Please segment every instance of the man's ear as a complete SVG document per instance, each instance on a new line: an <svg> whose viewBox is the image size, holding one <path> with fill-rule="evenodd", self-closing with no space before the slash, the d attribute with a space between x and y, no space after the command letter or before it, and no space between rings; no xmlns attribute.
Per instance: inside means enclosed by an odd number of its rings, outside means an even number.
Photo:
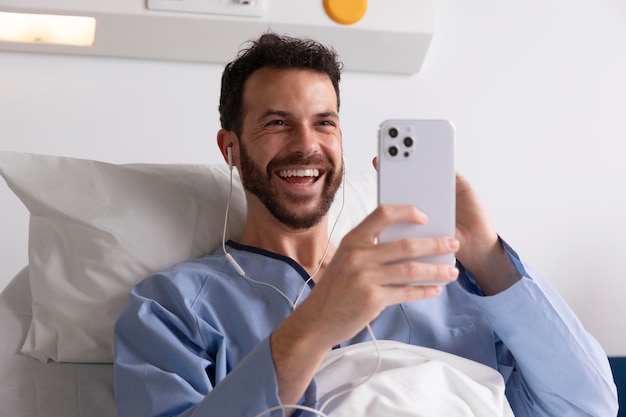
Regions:
<svg viewBox="0 0 626 417"><path fill-rule="evenodd" d="M233 166L237 166L238 162L238 139L235 133L229 130L225 129L220 129L217 134L217 143L220 150L226 163ZM231 153L230 159L229 157L229 148Z"/></svg>

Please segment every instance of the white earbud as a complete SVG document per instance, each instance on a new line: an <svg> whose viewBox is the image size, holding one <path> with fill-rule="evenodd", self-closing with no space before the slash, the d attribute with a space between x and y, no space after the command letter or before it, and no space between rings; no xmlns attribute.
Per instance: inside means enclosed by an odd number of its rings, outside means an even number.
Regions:
<svg viewBox="0 0 626 417"><path fill-rule="evenodd" d="M233 166L232 155L232 147L228 147L227 150L227 156L229 169L232 170Z"/></svg>

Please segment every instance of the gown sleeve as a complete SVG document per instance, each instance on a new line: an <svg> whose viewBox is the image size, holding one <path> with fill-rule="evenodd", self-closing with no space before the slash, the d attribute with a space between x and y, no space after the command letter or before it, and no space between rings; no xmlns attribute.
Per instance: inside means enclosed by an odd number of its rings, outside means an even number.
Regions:
<svg viewBox="0 0 626 417"><path fill-rule="evenodd" d="M507 383L506 393L516 417L533 416L616 416L618 408L617 392L607 356L600 345L586 330L570 308L547 281L520 260L518 256L503 240L503 246L517 267L523 278L506 290L494 296L483 296L471 275L461 267L461 278L469 292L474 293L471 297L493 328L498 340L498 362Z"/></svg>
<svg viewBox="0 0 626 417"><path fill-rule="evenodd" d="M226 351L237 347L228 345L227 339L207 320L200 320L172 283L166 280L157 283L143 284L142 291L132 290L115 327L115 398L119 417L196 416L211 417L254 416L268 408L279 404L276 376L270 349L269 337L263 340L234 368L229 369Z"/></svg>

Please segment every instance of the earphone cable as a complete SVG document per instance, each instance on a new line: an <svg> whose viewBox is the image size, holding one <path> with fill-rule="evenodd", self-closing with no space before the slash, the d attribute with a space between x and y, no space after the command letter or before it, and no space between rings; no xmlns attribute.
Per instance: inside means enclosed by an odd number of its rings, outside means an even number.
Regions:
<svg viewBox="0 0 626 417"><path fill-rule="evenodd" d="M310 277L306 280L305 284L300 291L297 297L293 303L296 308L304 292L306 287L310 281L314 279L314 278L320 270L323 263L327 255L331 242L332 236L345 207L345 190L346 186L345 177L345 162L344 164L343 172L342 191L342 201L339 212L336 218L330 231L327 243L322 257L316 269Z"/></svg>
<svg viewBox="0 0 626 417"><path fill-rule="evenodd" d="M233 188L233 169L232 164L229 164L230 187L229 191L229 195L226 207L222 240L222 248L226 258L242 277L255 284L262 285L273 289L279 293L289 304L292 310L295 309L295 304L282 290L266 282L258 281L247 276L245 270L240 266L226 249L225 245L229 211L232 198Z"/></svg>
<svg viewBox="0 0 626 417"><path fill-rule="evenodd" d="M331 239L345 206L345 166L343 171L342 192L342 202L339 213L332 226L323 255L316 269L310 277L306 280L295 301L293 301L280 289L270 284L250 278L227 250L225 245L229 211L232 198L233 188L233 168L231 163L229 163L229 171L230 184L229 195L226 207L222 240L222 248L225 256L242 277L251 282L259 285L263 285L271 288L278 292L286 300L294 311L304 292L308 284L316 275L320 271L321 267L330 247ZM254 417L261 417L273 411L291 409L297 409L313 413L318 417L330 417L322 411L334 400L352 391L358 387L364 384L376 374L381 366L382 356L376 339L370 324L366 326L377 353L377 364L371 373L359 383L341 391L333 395L325 401L319 410L310 407L299 405L281 405L272 407L258 414Z"/></svg>

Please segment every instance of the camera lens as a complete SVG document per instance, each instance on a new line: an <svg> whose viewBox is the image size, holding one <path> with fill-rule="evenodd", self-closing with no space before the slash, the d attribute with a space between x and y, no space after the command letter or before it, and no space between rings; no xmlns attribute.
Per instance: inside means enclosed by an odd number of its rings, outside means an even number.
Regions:
<svg viewBox="0 0 626 417"><path fill-rule="evenodd" d="M388 149L388 151L390 155L395 157L398 153L398 148L395 146L390 146Z"/></svg>
<svg viewBox="0 0 626 417"><path fill-rule="evenodd" d="M403 141L404 144L407 148L412 146L414 142L412 138L410 137L405 137Z"/></svg>
<svg viewBox="0 0 626 417"><path fill-rule="evenodd" d="M397 137L398 133L398 130L395 128L393 127L389 129L388 133L391 138L393 138Z"/></svg>

